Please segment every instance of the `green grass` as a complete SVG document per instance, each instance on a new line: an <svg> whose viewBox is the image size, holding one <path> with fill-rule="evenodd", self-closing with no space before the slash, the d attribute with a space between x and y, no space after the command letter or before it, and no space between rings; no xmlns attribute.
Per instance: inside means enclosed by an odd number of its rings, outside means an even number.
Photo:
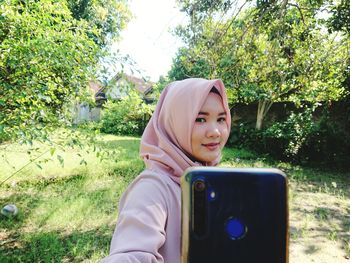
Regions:
<svg viewBox="0 0 350 263"><path fill-rule="evenodd" d="M104 136L97 143L104 149L114 149L117 153L102 162L96 157L96 152L68 148L57 152L52 157L55 160L40 164L41 169L33 163L4 183L0 189L0 206L10 203L16 204L20 212L15 219L0 218L0 262L96 262L107 253L111 236L117 217L117 205L120 196L128 184L143 168L143 163L137 156L139 144L139 138L127 137ZM14 144L3 147L8 163L3 158L0 163L1 171L0 181L4 181L13 171L28 163L29 159L26 153L29 147ZM63 168L56 156L58 153L64 160ZM42 145L36 155L46 150L47 146ZM80 164L82 159L86 159L87 165ZM49 153L41 158L50 157Z"/></svg>
<svg viewBox="0 0 350 263"><path fill-rule="evenodd" d="M38 148L32 151L31 158L46 152L39 160L40 167L34 164L28 165L0 186L0 206L10 203L16 204L20 212L16 218L10 219L0 216L0 262L97 262L108 253L111 236L115 226L117 215L118 200L128 184L141 172L144 166L138 156L139 138L102 135L95 143L101 150L115 151L101 162L93 150L67 147L57 150L51 157L50 146L38 143L31 147L17 144L0 145L0 155L5 155L0 161L0 182L31 161L27 153L28 149ZM225 149L221 165L233 167L276 167L286 171L290 180L290 191L291 241L295 243L303 242L313 238L316 233L324 237L325 242L332 242L342 247L343 255L350 255L350 232L349 175L312 169L275 161L246 150L232 149ZM321 253L316 244L312 244L312 253ZM63 156L64 162L62 166L57 155Z"/></svg>

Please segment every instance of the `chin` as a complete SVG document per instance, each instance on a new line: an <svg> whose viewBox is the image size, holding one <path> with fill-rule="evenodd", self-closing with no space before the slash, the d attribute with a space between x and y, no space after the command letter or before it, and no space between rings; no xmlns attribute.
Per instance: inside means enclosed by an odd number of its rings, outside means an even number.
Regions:
<svg viewBox="0 0 350 263"><path fill-rule="evenodd" d="M202 162L209 163L213 162L219 158L219 155L215 155L217 156L208 157L208 156L202 159Z"/></svg>
<svg viewBox="0 0 350 263"><path fill-rule="evenodd" d="M203 163L209 163L214 162L214 161L219 159L221 154L221 151L213 152L208 151L206 152L201 152L200 154L196 154L192 155L192 158L197 161Z"/></svg>

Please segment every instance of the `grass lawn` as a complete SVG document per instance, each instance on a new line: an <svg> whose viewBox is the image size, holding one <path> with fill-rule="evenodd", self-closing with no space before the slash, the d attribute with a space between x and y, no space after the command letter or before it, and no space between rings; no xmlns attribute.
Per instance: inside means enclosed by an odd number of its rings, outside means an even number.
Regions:
<svg viewBox="0 0 350 263"><path fill-rule="evenodd" d="M118 200L129 182L143 170L143 163L138 157L139 137L120 137L108 135L101 135L98 145L105 149L116 151L105 160L100 161L92 151L85 151L67 147L50 155L50 147L38 143L32 147L37 148L31 158L46 153L37 160L41 162L37 165L31 163L0 186L0 206L10 203L16 204L20 211L17 217L12 220L0 215L0 262L97 262L107 254L112 233L116 224ZM290 263L307 262L350 262L350 173L336 173L294 166L261 158L248 151L233 149L225 149L221 166L242 167L276 167L285 171L289 177L290 185ZM0 145L0 183L29 162L27 151L30 147L16 144ZM52 161L44 161L51 157Z"/></svg>

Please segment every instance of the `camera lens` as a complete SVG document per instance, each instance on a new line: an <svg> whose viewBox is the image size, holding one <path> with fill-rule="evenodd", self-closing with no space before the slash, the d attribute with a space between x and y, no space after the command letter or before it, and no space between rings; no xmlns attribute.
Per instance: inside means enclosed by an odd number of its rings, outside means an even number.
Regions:
<svg viewBox="0 0 350 263"><path fill-rule="evenodd" d="M194 187L195 191L200 192L204 191L206 186L205 187L205 182L202 180L196 180L194 183Z"/></svg>
<svg viewBox="0 0 350 263"><path fill-rule="evenodd" d="M193 195L192 194L193 210L192 218L193 226L193 230L197 238L203 238L207 232L207 214L208 210L207 203L207 187L206 182L203 178L198 178L193 181L192 187Z"/></svg>

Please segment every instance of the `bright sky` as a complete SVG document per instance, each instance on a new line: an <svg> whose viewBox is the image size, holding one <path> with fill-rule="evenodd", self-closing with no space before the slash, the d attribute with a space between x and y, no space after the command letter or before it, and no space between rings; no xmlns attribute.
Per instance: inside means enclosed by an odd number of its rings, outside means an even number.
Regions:
<svg viewBox="0 0 350 263"><path fill-rule="evenodd" d="M150 81L157 81L161 75L165 76L170 69L172 60L177 50L181 45L181 40L170 33L169 30L177 25L185 22L185 15L176 8L175 0L131 0L130 5L131 11L135 17L129 23L127 27L122 33L122 41L113 45L113 48L119 49L122 53L130 55L144 73L144 77L150 77Z"/></svg>

